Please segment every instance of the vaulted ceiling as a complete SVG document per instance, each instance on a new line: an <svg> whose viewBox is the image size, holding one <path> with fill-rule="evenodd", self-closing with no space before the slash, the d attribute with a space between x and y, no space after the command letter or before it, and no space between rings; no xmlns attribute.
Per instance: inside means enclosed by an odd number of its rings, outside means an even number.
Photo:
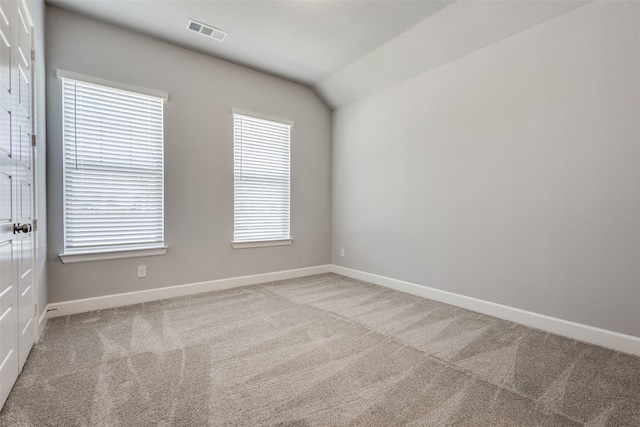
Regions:
<svg viewBox="0 0 640 427"><path fill-rule="evenodd" d="M190 49L252 68L312 87L331 108L338 108L414 75L424 72L585 4L580 1L351 1L320 0L276 1L237 1L88 0L47 0L48 4L72 11ZM186 29L189 18L228 32L227 38L221 42Z"/></svg>

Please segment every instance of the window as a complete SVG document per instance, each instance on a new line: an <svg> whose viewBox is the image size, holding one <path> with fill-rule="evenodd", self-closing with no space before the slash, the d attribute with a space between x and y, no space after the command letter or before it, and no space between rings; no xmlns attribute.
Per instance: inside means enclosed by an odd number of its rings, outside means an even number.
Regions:
<svg viewBox="0 0 640 427"><path fill-rule="evenodd" d="M234 247L278 245L291 243L290 228L290 129L293 123L269 120L255 116L240 113L235 109L234 116Z"/></svg>
<svg viewBox="0 0 640 427"><path fill-rule="evenodd" d="M138 91L124 90L116 83L112 85L96 84L97 79L88 78L84 80L69 78L72 73L58 71L58 76L63 78L64 200L64 254L112 252L164 248L163 99L167 99L166 94L150 95L143 88Z"/></svg>

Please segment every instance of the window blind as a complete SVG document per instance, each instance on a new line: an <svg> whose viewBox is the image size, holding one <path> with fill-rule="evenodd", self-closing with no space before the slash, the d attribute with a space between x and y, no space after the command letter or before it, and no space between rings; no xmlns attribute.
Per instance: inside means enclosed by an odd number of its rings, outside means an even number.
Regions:
<svg viewBox="0 0 640 427"><path fill-rule="evenodd" d="M64 211L65 253L76 252L94 252L159 247L164 245L163 102L161 98L71 79L63 79L64 151Z"/></svg>
<svg viewBox="0 0 640 427"><path fill-rule="evenodd" d="M257 242L290 239L290 125L255 117L234 113L234 242Z"/></svg>

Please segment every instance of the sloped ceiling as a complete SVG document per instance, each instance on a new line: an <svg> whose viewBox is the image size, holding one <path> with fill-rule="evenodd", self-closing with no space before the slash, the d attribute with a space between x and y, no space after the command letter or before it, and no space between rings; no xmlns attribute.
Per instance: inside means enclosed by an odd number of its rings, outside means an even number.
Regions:
<svg viewBox="0 0 640 427"><path fill-rule="evenodd" d="M490 44L581 6L587 2L573 1L353 1L308 0L290 1L244 1L78 0L47 0L47 4L72 11L190 49L252 68L312 87L331 109L338 108L413 76L465 55ZM189 18L229 32L227 39L221 43L185 29Z"/></svg>
<svg viewBox="0 0 640 427"><path fill-rule="evenodd" d="M458 1L391 40L387 43L362 57L315 85L314 89L332 109L341 107L399 82L447 63L501 40L584 5L589 2L563 1Z"/></svg>

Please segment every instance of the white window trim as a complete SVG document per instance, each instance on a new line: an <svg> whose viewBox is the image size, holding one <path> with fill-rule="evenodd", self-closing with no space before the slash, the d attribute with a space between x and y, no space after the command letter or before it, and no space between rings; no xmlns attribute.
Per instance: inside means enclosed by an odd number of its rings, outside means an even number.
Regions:
<svg viewBox="0 0 640 427"><path fill-rule="evenodd" d="M234 249L256 248L260 247L281 246L291 245L293 243L293 239L285 239L281 240L262 241L240 242L232 242L231 244Z"/></svg>
<svg viewBox="0 0 640 427"><path fill-rule="evenodd" d="M166 244L158 245L135 247L135 246L124 249L111 249L99 250L93 249L73 251L57 254L63 264L68 264L95 261L143 257L165 255L169 248ZM169 100L169 95L165 92L112 81L63 70L57 68L55 76L61 79L66 79L79 81L136 93L143 95L155 97L165 101ZM63 180L67 178L63 175Z"/></svg>
<svg viewBox="0 0 640 427"><path fill-rule="evenodd" d="M281 246L287 246L293 244L293 238L291 236L287 239L269 240L243 241L238 242L234 241L230 242L233 249L242 249L266 247ZM232 116L236 114L279 123L289 126L291 129L295 127L295 122L292 120L280 117L254 112L233 107L231 110ZM288 143L291 144L291 139Z"/></svg>
<svg viewBox="0 0 640 427"><path fill-rule="evenodd" d="M57 78L63 78L72 80L76 80L84 82L113 88L128 91L159 98L166 101L170 98L167 93L160 91L112 81L63 70L57 68L56 73Z"/></svg>
<svg viewBox="0 0 640 427"><path fill-rule="evenodd" d="M236 108L231 108L232 115L237 114L256 118L271 121L277 122L288 125L292 128L295 127L295 122L289 119L258 113Z"/></svg>
<svg viewBox="0 0 640 427"><path fill-rule="evenodd" d="M62 253L58 255L63 264L68 264L95 261L119 259L165 255L169 249L168 246L162 246L164 247L132 249L104 252L93 252L71 253Z"/></svg>

